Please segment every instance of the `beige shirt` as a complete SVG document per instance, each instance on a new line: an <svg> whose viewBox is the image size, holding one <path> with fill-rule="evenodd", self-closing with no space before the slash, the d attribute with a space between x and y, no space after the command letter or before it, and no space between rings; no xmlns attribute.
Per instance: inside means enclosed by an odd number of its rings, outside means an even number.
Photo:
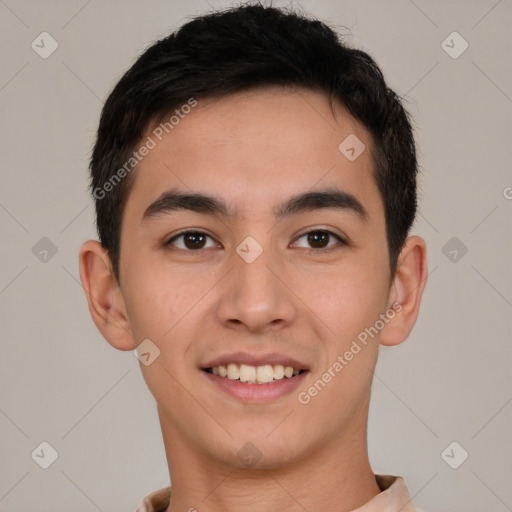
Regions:
<svg viewBox="0 0 512 512"><path fill-rule="evenodd" d="M411 500L408 490L402 477L387 475L375 475L376 480L381 492L364 505L351 512L420 512L414 506ZM144 498L135 512L165 512L170 502L171 486L157 490L151 493Z"/></svg>

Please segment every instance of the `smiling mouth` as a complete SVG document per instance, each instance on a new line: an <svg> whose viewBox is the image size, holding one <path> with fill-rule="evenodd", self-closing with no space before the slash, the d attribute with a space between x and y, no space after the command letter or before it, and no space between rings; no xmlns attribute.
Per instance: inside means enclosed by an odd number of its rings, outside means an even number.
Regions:
<svg viewBox="0 0 512 512"><path fill-rule="evenodd" d="M290 366L276 365L270 365L250 366L252 365L230 363L226 365L221 365L209 368L203 368L203 371L217 376L223 378L244 383L255 384L267 384L293 378L309 370L301 369L296 369Z"/></svg>

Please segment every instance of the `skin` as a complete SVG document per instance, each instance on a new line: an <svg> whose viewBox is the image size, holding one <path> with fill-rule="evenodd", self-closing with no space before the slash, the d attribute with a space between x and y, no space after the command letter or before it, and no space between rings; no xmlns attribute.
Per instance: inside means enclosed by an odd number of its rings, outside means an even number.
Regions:
<svg viewBox="0 0 512 512"><path fill-rule="evenodd" d="M80 273L92 318L107 341L118 350L131 350L148 337L162 352L150 366L140 365L145 380L156 401L172 484L169 512L194 508L201 512L328 510L346 512L363 505L380 492L369 463L367 451L367 422L372 378L380 345L397 345L406 339L416 321L427 274L425 241L416 235L407 238L395 276L390 276L383 204L373 176L372 141L367 131L338 104L334 118L324 94L308 90L271 87L200 102L140 163L123 215L120 258L120 287L112 275L109 256L97 241L88 240L80 250ZM238 351L252 353L277 352L305 362L310 370L299 389L267 403L251 404L224 394L206 378L200 364L222 353ZM350 211L323 209L299 213L276 221L272 209L291 195L330 186L352 193L369 213L365 223ZM224 199L238 214L230 218L178 210L141 223L144 210L164 192L172 188L215 195ZM370 326L396 302L401 303L401 310L306 406L298 401L297 393L308 389L348 349L357 335ZM183 237L166 246L165 242L186 227L210 234L201 250L187 248ZM328 230L345 238L348 245L341 245L334 236L323 243L329 250L322 253L301 234L317 229ZM349 134L355 134L367 149L352 163L337 148ZM264 250L256 260L248 264L235 250L248 235L254 238ZM252 468L236 455L246 443L252 443L262 456Z"/></svg>

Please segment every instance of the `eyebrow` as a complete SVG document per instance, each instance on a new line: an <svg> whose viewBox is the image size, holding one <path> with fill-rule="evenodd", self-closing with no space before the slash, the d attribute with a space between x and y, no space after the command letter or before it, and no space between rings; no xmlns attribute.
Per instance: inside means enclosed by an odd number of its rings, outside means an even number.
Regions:
<svg viewBox="0 0 512 512"><path fill-rule="evenodd" d="M327 188L294 195L274 208L273 213L278 220L292 215L309 211L324 209L334 209L346 211L355 215L363 222L368 222L368 212L361 203L354 195L336 188ZM151 204L144 211L141 223L155 219L161 215L170 213L179 210L187 210L209 215L220 215L231 218L236 217L236 210L232 208L221 198L200 193L186 193L174 188L163 193Z"/></svg>

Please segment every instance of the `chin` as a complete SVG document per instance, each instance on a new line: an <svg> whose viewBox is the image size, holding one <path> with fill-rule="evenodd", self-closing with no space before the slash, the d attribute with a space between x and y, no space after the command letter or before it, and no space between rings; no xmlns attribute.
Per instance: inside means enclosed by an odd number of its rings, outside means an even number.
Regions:
<svg viewBox="0 0 512 512"><path fill-rule="evenodd" d="M292 436L287 437L285 442L282 435L272 438L273 434L267 437L261 434L257 435L251 435L247 432L245 435L235 436L229 441L222 446L217 445L220 449L212 453L210 443L210 452L212 457L217 460L222 460L227 466L254 471L263 471L278 470L293 464L302 459L307 455L308 449L304 444L304 440L300 438L295 438Z"/></svg>

